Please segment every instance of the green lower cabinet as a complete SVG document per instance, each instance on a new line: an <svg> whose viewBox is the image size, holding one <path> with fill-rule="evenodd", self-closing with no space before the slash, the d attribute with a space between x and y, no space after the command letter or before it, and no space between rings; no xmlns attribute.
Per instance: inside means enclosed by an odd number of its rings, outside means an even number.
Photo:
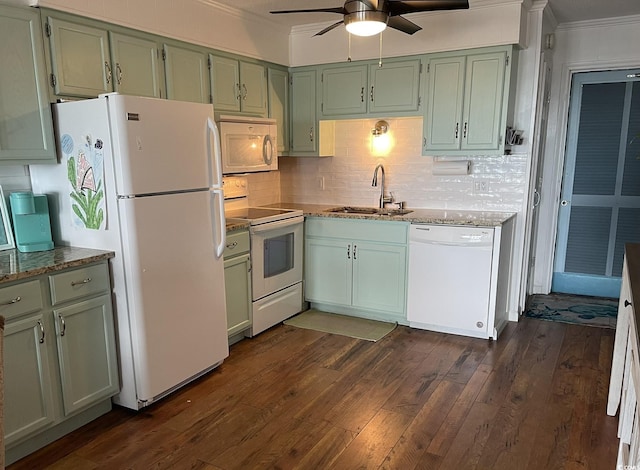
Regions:
<svg viewBox="0 0 640 470"><path fill-rule="evenodd" d="M305 239L305 300L315 304L330 305L332 311L389 321L406 322L407 241L407 224L400 222L381 222L361 220L319 218L308 218Z"/></svg>
<svg viewBox="0 0 640 470"><path fill-rule="evenodd" d="M252 324L252 314L251 291L250 255L249 253L224 260L225 286L228 336L233 336L249 328Z"/></svg>
<svg viewBox="0 0 640 470"><path fill-rule="evenodd" d="M0 315L5 316L4 354L5 440L7 462L11 463L111 410L110 398L119 391L119 382L109 273L107 261L32 277L26 280L0 285Z"/></svg>
<svg viewBox="0 0 640 470"><path fill-rule="evenodd" d="M73 413L101 399L110 397L117 393L119 388L117 362L115 351L115 337L110 297L104 295L96 298L76 303L64 308L54 310L53 314L56 327L59 365L62 383L62 392L65 416Z"/></svg>
<svg viewBox="0 0 640 470"><path fill-rule="evenodd" d="M43 312L20 319L8 321L5 328L4 341L4 399L5 407L4 434L5 444L8 448L15 442L50 426L55 418L51 377L51 362L49 357L47 332ZM35 295L40 295L39 290Z"/></svg>

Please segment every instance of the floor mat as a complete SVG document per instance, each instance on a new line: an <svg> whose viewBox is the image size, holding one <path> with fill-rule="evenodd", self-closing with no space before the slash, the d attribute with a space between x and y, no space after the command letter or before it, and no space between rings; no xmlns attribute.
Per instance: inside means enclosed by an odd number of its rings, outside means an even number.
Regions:
<svg viewBox="0 0 640 470"><path fill-rule="evenodd" d="M537 294L529 297L524 316L552 321L581 324L592 326L608 328L615 328L617 319L617 313L618 299L614 299L553 293L546 295Z"/></svg>
<svg viewBox="0 0 640 470"><path fill-rule="evenodd" d="M301 328L310 329L323 332L342 335L374 342L379 340L395 329L396 324L331 313L322 312L314 309L310 309L284 321L284 324Z"/></svg>

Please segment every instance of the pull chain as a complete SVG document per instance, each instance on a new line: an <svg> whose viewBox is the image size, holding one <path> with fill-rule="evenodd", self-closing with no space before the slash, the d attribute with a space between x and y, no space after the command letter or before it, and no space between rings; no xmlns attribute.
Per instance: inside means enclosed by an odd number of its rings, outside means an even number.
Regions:
<svg viewBox="0 0 640 470"><path fill-rule="evenodd" d="M382 46L383 42L382 37L383 35L381 31L380 33L379 52L379 58L378 67L381 68L382 68Z"/></svg>
<svg viewBox="0 0 640 470"><path fill-rule="evenodd" d="M350 62L352 61L351 54L351 33L348 33L348 57L347 61Z"/></svg>

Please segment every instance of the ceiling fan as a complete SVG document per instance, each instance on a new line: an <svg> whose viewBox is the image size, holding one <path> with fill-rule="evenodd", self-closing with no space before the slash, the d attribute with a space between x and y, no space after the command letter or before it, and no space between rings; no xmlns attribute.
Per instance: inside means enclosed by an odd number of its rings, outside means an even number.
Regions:
<svg viewBox="0 0 640 470"><path fill-rule="evenodd" d="M318 32L315 36L323 35L344 23L349 33L361 36L369 36L382 32L387 26L408 34L413 34L423 28L399 15L410 13L440 10L469 9L469 0L346 0L343 7L290 10L273 11L269 13L276 14L319 12L337 13L343 15L343 20L337 22Z"/></svg>

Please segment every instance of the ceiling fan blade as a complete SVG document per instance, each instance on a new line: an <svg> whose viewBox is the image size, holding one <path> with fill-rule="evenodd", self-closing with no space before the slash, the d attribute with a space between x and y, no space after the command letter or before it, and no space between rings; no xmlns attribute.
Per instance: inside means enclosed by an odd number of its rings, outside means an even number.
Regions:
<svg viewBox="0 0 640 470"><path fill-rule="evenodd" d="M468 0L387 0L390 15L395 16L408 13L429 11L444 10L467 9L469 8L469 4Z"/></svg>
<svg viewBox="0 0 640 470"><path fill-rule="evenodd" d="M344 21L342 20L340 21L335 23L331 25L316 33L314 36L319 36L324 34L334 29L344 23Z"/></svg>
<svg viewBox="0 0 640 470"><path fill-rule="evenodd" d="M330 8L308 9L288 10L270 11L271 14L278 14L299 13L305 13L326 12L331 13L346 14L344 7L333 7L335 8Z"/></svg>
<svg viewBox="0 0 640 470"><path fill-rule="evenodd" d="M407 34L411 35L423 28L410 21L400 16L394 16L389 18L388 27L401 31Z"/></svg>

